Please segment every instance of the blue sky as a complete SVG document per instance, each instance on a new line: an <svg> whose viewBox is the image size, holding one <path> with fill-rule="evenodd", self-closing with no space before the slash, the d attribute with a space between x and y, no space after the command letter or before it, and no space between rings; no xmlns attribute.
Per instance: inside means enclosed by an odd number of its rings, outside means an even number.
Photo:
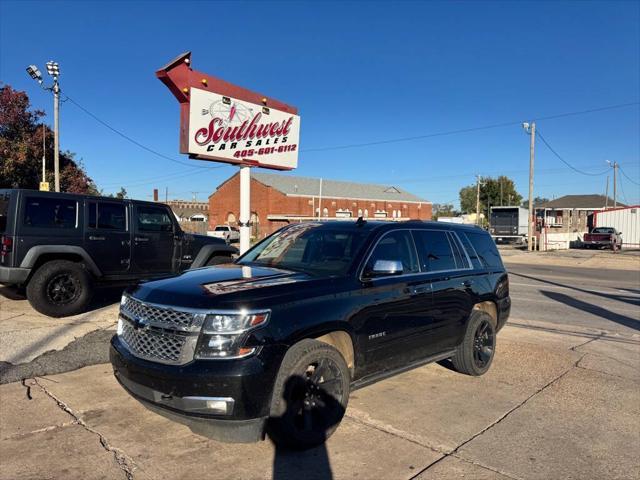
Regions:
<svg viewBox="0 0 640 480"><path fill-rule="evenodd" d="M528 196L528 138L519 125L350 149L316 150L325 147L364 143L523 120L640 100L640 2L335 2L18 2L0 1L0 80L28 93L34 107L51 111L52 99L27 76L25 66L54 59L61 64L63 92L98 117L145 145L194 167L177 164L155 156L114 134L68 101L61 106L61 145L82 159L91 177L108 193L124 186L134 198L149 198L153 188L169 189L169 198L205 198L238 168L228 166L206 169L197 166L218 166L188 159L178 153L178 103L156 76L153 72L183 51L192 50L192 67L298 106L302 118L300 166L293 174L398 185L433 202L457 202L459 188L474 182L474 174L512 176L521 195ZM640 182L640 110L638 106L538 121L538 128L561 157L583 171L598 173L607 170L605 159L616 160L631 179ZM606 176L582 176L565 166L539 141L536 158L536 195L551 197L574 193L604 193ZM640 187L620 174L619 200L640 203Z"/></svg>

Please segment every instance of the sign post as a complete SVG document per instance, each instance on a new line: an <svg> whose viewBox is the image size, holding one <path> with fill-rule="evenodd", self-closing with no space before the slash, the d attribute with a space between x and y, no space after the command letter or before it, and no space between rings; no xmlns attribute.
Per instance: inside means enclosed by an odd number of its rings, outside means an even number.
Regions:
<svg viewBox="0 0 640 480"><path fill-rule="evenodd" d="M240 209L239 216L240 238L240 254L249 249L251 228L250 187L250 166L280 170L291 170L297 167L299 146L300 118L295 107L238 86L191 68L191 52L179 56L167 65L156 72L157 77L168 87L180 104L180 152L188 154L191 159L237 164L240 168Z"/></svg>

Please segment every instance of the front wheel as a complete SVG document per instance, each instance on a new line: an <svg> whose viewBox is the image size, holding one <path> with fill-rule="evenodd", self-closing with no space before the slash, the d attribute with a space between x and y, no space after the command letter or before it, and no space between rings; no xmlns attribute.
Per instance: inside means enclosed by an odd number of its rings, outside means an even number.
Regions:
<svg viewBox="0 0 640 480"><path fill-rule="evenodd" d="M495 322L491 316L485 312L478 310L473 310L469 320L463 341L458 347L456 353L452 359L454 367L458 372L474 376L478 376L482 375L488 371L492 363L495 351L496 341L496 331Z"/></svg>
<svg viewBox="0 0 640 480"><path fill-rule="evenodd" d="M93 283L91 277L82 264L66 260L58 260L45 263L35 273L27 285L26 291L28 301L34 309L43 314L53 317L64 317L84 312L89 305L93 294Z"/></svg>
<svg viewBox="0 0 640 480"><path fill-rule="evenodd" d="M305 339L291 347L284 358L275 382L267 431L271 439L276 445L299 450L311 448L321 444L334 433L343 417L347 406L350 389L350 372L343 357L333 346L311 339Z"/></svg>

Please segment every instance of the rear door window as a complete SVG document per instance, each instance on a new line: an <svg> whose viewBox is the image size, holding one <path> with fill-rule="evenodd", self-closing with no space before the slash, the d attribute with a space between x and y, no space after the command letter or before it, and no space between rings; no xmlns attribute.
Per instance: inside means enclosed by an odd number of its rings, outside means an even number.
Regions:
<svg viewBox="0 0 640 480"><path fill-rule="evenodd" d="M420 258L421 266L424 271L440 271L453 270L458 269L452 248L446 231L430 230L415 230L414 233L416 240L416 244Z"/></svg>
<svg viewBox="0 0 640 480"><path fill-rule="evenodd" d="M462 236L466 236L472 245L476 253L479 260L485 268L503 268L503 264L495 243L491 236L485 233L479 232L467 232L462 234Z"/></svg>
<svg viewBox="0 0 640 480"><path fill-rule="evenodd" d="M165 209L156 207L142 207L138 207L138 216L137 223L138 231L155 232L169 232L173 230L173 225L168 213Z"/></svg>
<svg viewBox="0 0 640 480"><path fill-rule="evenodd" d="M77 202L73 200L57 198L37 197L26 197L23 224L28 227L39 228L68 229L72 229L77 227Z"/></svg>
<svg viewBox="0 0 640 480"><path fill-rule="evenodd" d="M124 204L120 204L105 202L89 202L89 228L110 230L123 231L127 231L126 216L126 207Z"/></svg>
<svg viewBox="0 0 640 480"><path fill-rule="evenodd" d="M449 231L449 238L453 251L457 267L457 268L462 269L466 269L470 268L469 261L465 254L463 249L458 240L456 235Z"/></svg>

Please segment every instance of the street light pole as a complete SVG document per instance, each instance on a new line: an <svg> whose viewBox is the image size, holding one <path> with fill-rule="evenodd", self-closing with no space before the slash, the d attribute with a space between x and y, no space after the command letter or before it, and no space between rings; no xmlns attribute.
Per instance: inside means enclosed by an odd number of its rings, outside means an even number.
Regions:
<svg viewBox="0 0 640 480"><path fill-rule="evenodd" d="M54 98L54 161L55 191L60 192L59 150L59 96L60 90L57 75L54 78L53 90Z"/></svg>
<svg viewBox="0 0 640 480"><path fill-rule="evenodd" d="M42 183L44 184L46 181L46 134L45 125L43 121L42 128L42 133L43 137L42 144L43 149L42 160Z"/></svg>

